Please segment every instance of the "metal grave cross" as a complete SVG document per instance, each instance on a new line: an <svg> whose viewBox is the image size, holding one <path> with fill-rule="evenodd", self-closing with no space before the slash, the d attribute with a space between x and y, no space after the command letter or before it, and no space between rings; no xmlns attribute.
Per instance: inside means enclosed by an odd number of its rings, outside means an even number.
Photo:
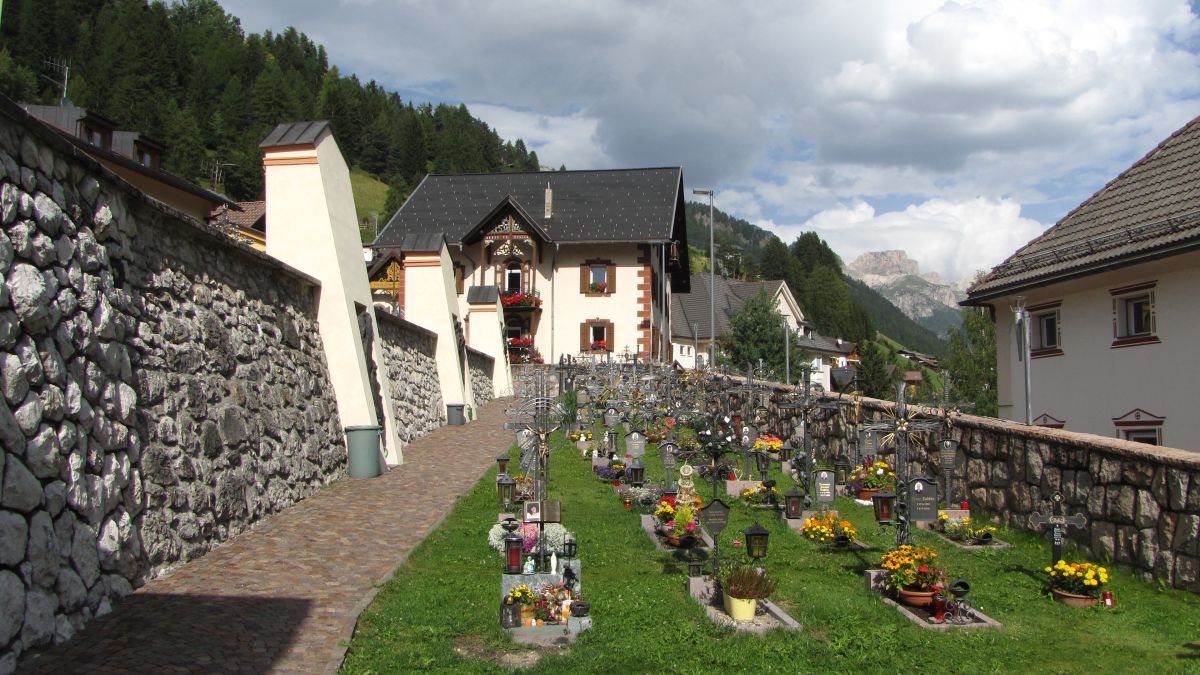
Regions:
<svg viewBox="0 0 1200 675"><path fill-rule="evenodd" d="M1063 514L1064 497L1061 492L1055 492L1052 498L1052 515L1046 516L1034 511L1029 518L1030 525L1051 525L1052 543L1052 556L1051 567L1062 558L1062 547L1066 527L1076 527L1081 528L1085 526L1087 522L1086 516L1082 514L1068 515Z"/></svg>
<svg viewBox="0 0 1200 675"><path fill-rule="evenodd" d="M939 444L939 463L943 480L943 491L947 502L953 502L953 498L958 491L953 478L960 478L965 464L965 454L959 451L959 443L950 436L953 425L953 418L961 415L961 411L975 409L974 402L950 402L951 376L948 372L943 372L943 390L941 403L938 413L943 422Z"/></svg>
<svg viewBox="0 0 1200 675"><path fill-rule="evenodd" d="M901 514L905 513L914 495L910 494L911 487L907 478L908 452L911 437L937 430L941 424L940 420L923 417L917 409L909 410L906 401L904 384L900 382L897 386L897 400L893 413L888 413L889 420L862 425L861 430L865 432L880 432L884 434L879 444L880 448L893 443L896 448L896 459L894 468L898 490L898 502L897 509ZM898 518L896 546L909 544L909 519L907 515L902 515ZM932 491L936 500L936 489Z"/></svg>

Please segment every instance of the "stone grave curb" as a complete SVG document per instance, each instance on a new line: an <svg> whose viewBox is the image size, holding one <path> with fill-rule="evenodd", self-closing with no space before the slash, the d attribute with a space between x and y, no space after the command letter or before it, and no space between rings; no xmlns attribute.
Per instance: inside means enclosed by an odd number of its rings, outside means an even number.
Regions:
<svg viewBox="0 0 1200 675"><path fill-rule="evenodd" d="M867 590L878 595L884 603L895 607L900 614L915 624L927 630L945 631L961 629L1003 629L1003 624L984 614L974 607L970 608L970 616L979 623L964 624L938 623L932 623L922 618L900 603L888 597L883 593L882 580L887 571L881 569L865 570L864 577Z"/></svg>
<svg viewBox="0 0 1200 675"><path fill-rule="evenodd" d="M660 540L656 532L656 520L654 516L646 514L641 514L640 521L642 528L651 539L657 550L663 551L690 550L697 550L710 551L714 548L715 544L710 535L702 528L698 528L701 544L688 549L677 548L664 545Z"/></svg>
<svg viewBox="0 0 1200 675"><path fill-rule="evenodd" d="M763 625L756 616L756 620L747 622L735 621L715 605L720 594L714 587L711 577L688 577L687 582L689 595L704 608L710 620L719 625L730 627L739 632L761 634L774 630L802 631L803 627L779 607L768 600L759 600L758 605L774 624L770 625Z"/></svg>
<svg viewBox="0 0 1200 675"><path fill-rule="evenodd" d="M984 545L980 545L965 543L954 540L937 530L927 527L922 527L920 531L929 532L935 535L945 542L958 548L969 550L999 550L1013 548L1012 544L994 537L991 544Z"/></svg>

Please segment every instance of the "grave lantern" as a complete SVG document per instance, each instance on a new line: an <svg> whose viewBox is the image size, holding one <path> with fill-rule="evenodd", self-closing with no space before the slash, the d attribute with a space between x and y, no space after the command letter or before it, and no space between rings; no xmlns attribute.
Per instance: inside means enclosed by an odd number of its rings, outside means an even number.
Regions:
<svg viewBox="0 0 1200 675"><path fill-rule="evenodd" d="M698 577L702 575L702 562L698 560L689 560L688 565L688 577Z"/></svg>
<svg viewBox="0 0 1200 675"><path fill-rule="evenodd" d="M789 439L784 442L781 447L780 452L780 456L781 462L785 463L790 459L793 448Z"/></svg>
<svg viewBox="0 0 1200 675"><path fill-rule="evenodd" d="M505 472L497 480L497 491L500 504L502 507L507 509L514 501L514 494L516 485L516 481Z"/></svg>
<svg viewBox="0 0 1200 675"><path fill-rule="evenodd" d="M746 541L746 547L748 555L752 558L756 560L762 559L766 556L769 536L770 532L756 521L754 524L743 531Z"/></svg>
<svg viewBox="0 0 1200 675"><path fill-rule="evenodd" d="M577 543L573 535L568 534L564 541L563 549L565 558L569 559L575 557L577 553Z"/></svg>
<svg viewBox="0 0 1200 675"><path fill-rule="evenodd" d="M774 489L778 483L773 479L772 479L762 481L763 488L769 491L768 494L768 500L772 506L778 506L777 492Z"/></svg>
<svg viewBox="0 0 1200 675"><path fill-rule="evenodd" d="M770 468L770 457L764 452L755 453L756 464L761 476L765 479L766 476Z"/></svg>
<svg viewBox="0 0 1200 675"><path fill-rule="evenodd" d="M836 479L837 483L844 485L848 483L849 474L852 468L848 457L844 455L840 455L835 461L834 466L837 478Z"/></svg>
<svg viewBox="0 0 1200 675"><path fill-rule="evenodd" d="M520 523L512 517L503 520L502 527L507 533L504 539L504 546L505 574L521 574L521 569L523 542L523 537L515 532Z"/></svg>
<svg viewBox="0 0 1200 675"><path fill-rule="evenodd" d="M897 495L887 490L883 490L871 496L876 519L880 525L891 525L895 520L894 514Z"/></svg>
<svg viewBox="0 0 1200 675"><path fill-rule="evenodd" d="M796 487L794 487L784 494L785 502L785 516L789 519L798 519L802 517L803 511L803 493Z"/></svg>
<svg viewBox="0 0 1200 675"><path fill-rule="evenodd" d="M634 458L626 468L626 477L628 482L635 487L640 487L644 481L644 466L639 458Z"/></svg>
<svg viewBox="0 0 1200 675"><path fill-rule="evenodd" d="M496 459L499 474L506 474L508 470L509 457L508 453L504 453L504 454L497 456Z"/></svg>

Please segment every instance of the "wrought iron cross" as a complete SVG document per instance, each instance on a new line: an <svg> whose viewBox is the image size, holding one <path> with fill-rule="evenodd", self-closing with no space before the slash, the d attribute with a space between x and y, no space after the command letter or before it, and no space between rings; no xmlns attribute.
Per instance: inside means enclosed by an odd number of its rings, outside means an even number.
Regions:
<svg viewBox="0 0 1200 675"><path fill-rule="evenodd" d="M1052 556L1051 567L1062 558L1062 548L1065 530L1068 526L1081 528L1086 525L1087 519L1084 514L1066 515L1063 512L1064 498L1061 492L1055 492L1052 498L1052 515L1045 516L1037 512L1030 513L1029 521L1031 525L1051 525L1052 545Z"/></svg>

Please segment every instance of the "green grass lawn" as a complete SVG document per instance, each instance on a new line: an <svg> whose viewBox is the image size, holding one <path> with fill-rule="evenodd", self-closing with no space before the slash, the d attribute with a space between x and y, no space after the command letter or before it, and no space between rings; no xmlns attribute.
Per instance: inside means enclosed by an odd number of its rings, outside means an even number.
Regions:
<svg viewBox="0 0 1200 675"><path fill-rule="evenodd" d="M373 218L378 218L378 228L382 229L391 215L383 213L388 188L386 184L376 179L360 168L356 167L350 170L351 185L358 219L360 224L360 234L364 242L369 242L373 240ZM364 220L367 224L363 225Z"/></svg>
<svg viewBox="0 0 1200 675"><path fill-rule="evenodd" d="M626 511L608 486L594 477L588 460L566 445L553 452L551 498L561 500L564 523L578 537L585 599L591 603L594 626L565 651L545 652L529 672L696 673L723 672L1200 672L1200 597L1140 580L1126 570L1111 567L1115 609L1074 610L1042 596L1039 572L1050 559L1049 543L1035 535L1001 528L996 536L1015 545L1010 549L972 551L954 548L927 531L914 533L914 543L934 545L950 575L970 581L972 605L1004 624L1003 630L964 630L941 633L918 628L865 589L862 571L875 566L894 535L875 526L870 509L839 498L837 506L876 551L834 553L804 539L770 514L736 504L721 541L722 555L744 556L744 549L732 549L731 540L758 518L771 532L766 568L780 585L772 599L804 626L803 631L745 635L712 624L685 590L686 567L668 552L659 552L640 528L636 511ZM501 557L486 545L486 533L497 516L493 470L465 495L441 527L419 546L362 616L342 671L350 673L384 673L423 670L451 672L503 672L511 669L505 660L528 651L512 643L498 623ZM655 451L646 455L648 478L661 477ZM698 481L697 489L707 501L712 489Z"/></svg>

